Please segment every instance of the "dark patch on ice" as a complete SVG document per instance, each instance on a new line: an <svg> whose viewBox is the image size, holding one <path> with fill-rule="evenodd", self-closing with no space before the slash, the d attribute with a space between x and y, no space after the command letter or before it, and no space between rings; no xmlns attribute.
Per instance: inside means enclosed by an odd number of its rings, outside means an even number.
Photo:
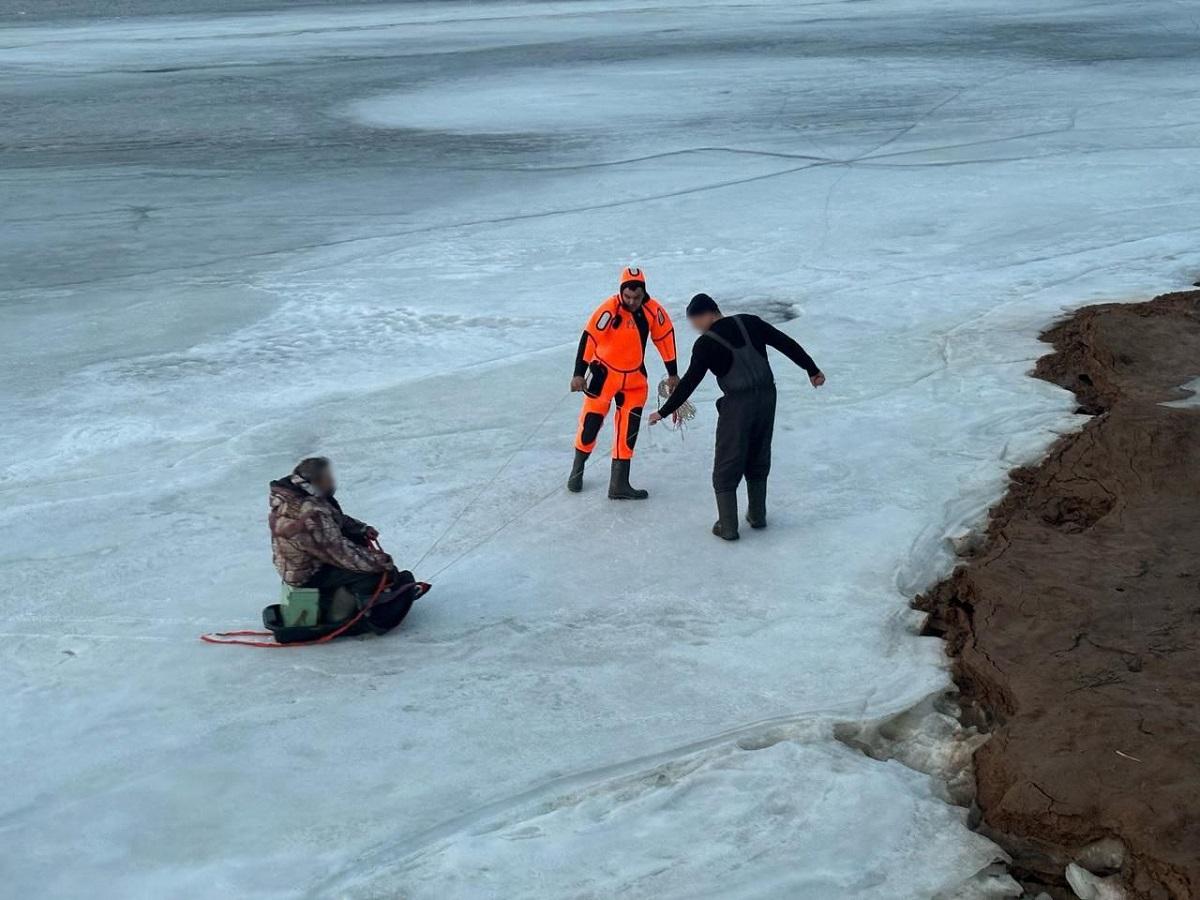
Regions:
<svg viewBox="0 0 1200 900"><path fill-rule="evenodd" d="M800 312L798 304L794 302L774 299L745 298L724 301L719 300L724 312L730 314L747 313L756 315L773 324L782 324L799 318Z"/></svg>

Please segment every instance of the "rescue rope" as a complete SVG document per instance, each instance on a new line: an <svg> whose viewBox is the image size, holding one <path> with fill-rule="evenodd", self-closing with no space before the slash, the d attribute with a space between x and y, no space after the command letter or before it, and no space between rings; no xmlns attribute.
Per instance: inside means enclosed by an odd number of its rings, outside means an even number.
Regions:
<svg viewBox="0 0 1200 900"><path fill-rule="evenodd" d="M502 523L480 540L474 543L435 572L431 577L434 581L450 568L456 565L476 550L486 544L514 523L553 496L563 490L560 482L556 482L554 487Z"/></svg>
<svg viewBox="0 0 1200 900"><path fill-rule="evenodd" d="M473 508L489 489L493 486L519 453L523 451L570 394L568 393L560 396L550 408L542 419L527 434L524 440L507 458L492 476L457 514L414 565L414 570L418 568L453 530L467 513ZM439 574L454 563L453 562L437 572ZM483 544L491 538L484 538ZM540 498L534 505L541 502Z"/></svg>
<svg viewBox="0 0 1200 900"><path fill-rule="evenodd" d="M458 514L418 561L418 567L449 534L463 517L495 482L508 466L542 428L569 394L560 397L536 426L530 430L525 440L505 461L493 476ZM436 571L432 577L434 580L493 539L507 528L560 491L562 486L557 483L554 487L496 527L481 539L473 543ZM674 429L680 432L682 438L685 424L696 416L696 407L689 401L685 401L673 416ZM663 403L672 393L665 378L660 383L658 389L660 399Z"/></svg>
<svg viewBox="0 0 1200 900"><path fill-rule="evenodd" d="M242 636L259 638L273 636L271 631L241 630L200 634L200 640L212 644L236 645L266 648L285 648L309 646L326 643L338 637L355 625L368 613L388 585L388 572L384 571L381 576L378 584L372 596L359 612L330 633L309 641L282 643L276 641L242 640ZM383 552L379 542L372 539L367 542L373 549ZM417 583L413 588L422 589L421 583Z"/></svg>
<svg viewBox="0 0 1200 900"><path fill-rule="evenodd" d="M689 400L683 402L671 416L673 429L682 433L685 429L687 423L691 421L696 415L696 406ZM668 400L673 392L669 384L668 379L664 377L660 382L657 389L660 407Z"/></svg>

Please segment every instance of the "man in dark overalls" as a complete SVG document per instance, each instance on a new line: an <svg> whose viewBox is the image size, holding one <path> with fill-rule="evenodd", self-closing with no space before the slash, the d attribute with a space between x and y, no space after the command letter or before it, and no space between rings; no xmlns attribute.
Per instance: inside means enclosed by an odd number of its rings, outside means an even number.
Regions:
<svg viewBox="0 0 1200 900"><path fill-rule="evenodd" d="M673 414L689 397L710 370L715 374L724 395L717 401L718 417L713 478L719 517L712 532L727 541L739 538L737 492L741 479L746 478L748 498L747 520L754 529L766 528L766 486L771 464L771 449L777 397L773 373L765 352L768 346L778 349L797 365L805 369L814 388L824 385L825 377L809 355L796 341L755 315L745 314L723 317L716 303L706 294L696 294L687 307L688 321L701 335L694 344L689 368L667 401L648 419L652 425Z"/></svg>

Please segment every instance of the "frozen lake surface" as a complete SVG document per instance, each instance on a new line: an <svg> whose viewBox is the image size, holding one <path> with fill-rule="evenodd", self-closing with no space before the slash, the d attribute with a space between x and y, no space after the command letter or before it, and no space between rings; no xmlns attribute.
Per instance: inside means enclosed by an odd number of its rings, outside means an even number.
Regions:
<svg viewBox="0 0 1200 900"><path fill-rule="evenodd" d="M892 716L949 687L940 642L919 637L906 601L952 565L943 537L980 517L1014 466L1074 423L1067 394L1027 378L1039 328L1068 304L1135 296L1193 280L1200 207L1200 96L1194 91L1200 18L1187 2L617 2L382 3L334 9L309 4L11 1L0 14L0 396L0 628L3 897L589 897L924 898L953 892L997 856L932 778L835 741L834 725ZM728 546L710 537L711 382L685 439L662 428L644 434L633 472L652 500L624 506L604 499L600 457L583 496L564 493L578 402L566 390L580 326L631 261L677 317L694 291L772 318L806 345L831 380L819 393L783 361L771 529ZM199 644L198 632L254 624L278 590L265 524L267 483L313 452L334 457L347 511L380 527L386 548L438 588L394 636L274 653ZM977 882L959 897L997 892Z"/></svg>

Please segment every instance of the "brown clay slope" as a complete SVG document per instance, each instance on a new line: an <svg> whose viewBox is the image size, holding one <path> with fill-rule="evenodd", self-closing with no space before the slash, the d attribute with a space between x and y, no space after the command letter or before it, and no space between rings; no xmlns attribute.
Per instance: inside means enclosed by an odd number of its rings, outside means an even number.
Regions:
<svg viewBox="0 0 1200 900"><path fill-rule="evenodd" d="M1166 295L1142 304L1109 304L1084 308L1043 336L1056 350L1040 361L1034 374L1076 392L1081 412L1096 414L1080 432L1058 441L1042 465L1015 471L1009 494L993 511L982 550L916 604L930 613L929 631L946 635L966 706L993 736L975 755L980 828L1012 853L1017 877L1062 897L1063 869L1086 844L1116 836L1128 847L1119 874L1132 898L1200 898L1200 409L1172 409L1159 404L1185 395L1175 388L1200 374L1200 291Z"/></svg>

